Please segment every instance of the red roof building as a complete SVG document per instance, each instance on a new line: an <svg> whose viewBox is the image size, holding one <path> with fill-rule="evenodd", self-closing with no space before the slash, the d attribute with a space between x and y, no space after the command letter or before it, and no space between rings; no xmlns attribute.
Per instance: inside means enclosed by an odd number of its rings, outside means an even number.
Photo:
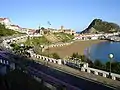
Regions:
<svg viewBox="0 0 120 90"><path fill-rule="evenodd" d="M0 21L4 21L5 20L9 18L0 18Z"/></svg>

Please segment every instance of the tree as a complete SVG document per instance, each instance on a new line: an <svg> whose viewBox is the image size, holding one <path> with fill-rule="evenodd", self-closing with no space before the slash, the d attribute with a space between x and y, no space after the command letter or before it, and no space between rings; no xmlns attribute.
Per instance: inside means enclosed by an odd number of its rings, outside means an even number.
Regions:
<svg viewBox="0 0 120 90"><path fill-rule="evenodd" d="M45 30L45 28L43 27L41 27L41 30Z"/></svg>
<svg viewBox="0 0 120 90"><path fill-rule="evenodd" d="M87 59L85 55L81 55L81 59L83 62L87 62Z"/></svg>
<svg viewBox="0 0 120 90"><path fill-rule="evenodd" d="M12 47L15 47L15 44L13 43L9 45Z"/></svg>
<svg viewBox="0 0 120 90"><path fill-rule="evenodd" d="M6 25L0 23L0 36L7 36L12 35L17 33L19 33L13 30L9 29L8 29L4 26Z"/></svg>
<svg viewBox="0 0 120 90"><path fill-rule="evenodd" d="M111 70L113 73L117 73L120 74L120 62L115 62L117 61L111 63ZM106 62L106 71L110 71L110 62Z"/></svg>
<svg viewBox="0 0 120 90"><path fill-rule="evenodd" d="M72 57L72 59L76 58L80 58L81 56L77 53L73 53L71 57Z"/></svg>
<svg viewBox="0 0 120 90"><path fill-rule="evenodd" d="M57 53L53 53L52 56L54 59L60 59L59 55Z"/></svg>
<svg viewBox="0 0 120 90"><path fill-rule="evenodd" d="M100 60L95 60L94 63L94 67L100 69L102 69L103 65Z"/></svg>

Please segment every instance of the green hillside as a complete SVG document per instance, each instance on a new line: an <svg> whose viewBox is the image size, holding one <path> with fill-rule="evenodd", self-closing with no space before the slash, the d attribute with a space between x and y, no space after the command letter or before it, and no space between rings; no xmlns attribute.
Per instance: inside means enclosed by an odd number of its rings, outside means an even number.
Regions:
<svg viewBox="0 0 120 90"><path fill-rule="evenodd" d="M49 41L49 44L53 43L62 42L67 42L73 39L75 37L73 35L62 33L53 33L55 34L51 33L50 34L42 36L43 37L32 37L34 38L27 37L29 38L25 41L27 42L23 42L27 45L31 45L38 46L43 45L47 45Z"/></svg>
<svg viewBox="0 0 120 90"><path fill-rule="evenodd" d="M75 37L74 36L69 34L63 33L54 33L55 37L56 37L62 42L66 42L71 40Z"/></svg>
<svg viewBox="0 0 120 90"><path fill-rule="evenodd" d="M23 42L27 45L33 45L37 46L43 44L48 44L48 40L43 36L41 37L32 37L34 38L27 37L29 38L25 41L27 42Z"/></svg>
<svg viewBox="0 0 120 90"><path fill-rule="evenodd" d="M120 30L120 26L114 23L109 22L105 21L103 21L100 19L94 19L88 27L89 28L87 28L80 33L102 33L100 32L107 33L116 32Z"/></svg>
<svg viewBox="0 0 120 90"><path fill-rule="evenodd" d="M10 36L14 34L17 34L20 33L13 30L5 28L5 25L4 25L0 23L0 37L3 36Z"/></svg>

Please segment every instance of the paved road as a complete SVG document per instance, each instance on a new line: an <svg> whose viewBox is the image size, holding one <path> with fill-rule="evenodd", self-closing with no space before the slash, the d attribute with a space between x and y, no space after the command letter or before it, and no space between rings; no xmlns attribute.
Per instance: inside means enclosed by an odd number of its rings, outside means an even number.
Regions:
<svg viewBox="0 0 120 90"><path fill-rule="evenodd" d="M58 79L65 82L66 83L70 84L70 85L74 86L83 90L114 90L112 88L108 87L105 86L97 83L93 82L80 78L73 76L69 74L58 71L49 67L47 67L43 65L36 63L31 63L30 67L31 65L31 68L37 69L35 70L38 70L38 72L40 71L46 74ZM39 74L40 73L35 73L35 75L39 76Z"/></svg>

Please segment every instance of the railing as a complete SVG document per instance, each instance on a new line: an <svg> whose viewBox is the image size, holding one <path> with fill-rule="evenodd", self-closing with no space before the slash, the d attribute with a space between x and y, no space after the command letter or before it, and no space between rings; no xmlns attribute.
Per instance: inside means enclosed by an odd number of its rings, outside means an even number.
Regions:
<svg viewBox="0 0 120 90"><path fill-rule="evenodd" d="M46 49L54 47L58 47L65 46L69 45L73 43L73 40L72 42L60 43L56 44L52 44L48 46L44 46L44 49L43 47L42 51L43 53Z"/></svg>
<svg viewBox="0 0 120 90"><path fill-rule="evenodd" d="M110 78L109 77L109 75L110 73L105 71L92 68L88 67L83 67L82 66L81 71L88 72L88 73L95 72L92 74L99 75L100 75L101 72L101 76L106 77ZM120 80L120 75L119 74L111 73L111 79L116 80L116 78L119 78Z"/></svg>
<svg viewBox="0 0 120 90"><path fill-rule="evenodd" d="M57 59L51 58L37 54L35 54L32 50L28 50L29 54L30 52L31 57L38 58L36 59L41 59L48 62L51 62L61 65L62 63L61 59Z"/></svg>

